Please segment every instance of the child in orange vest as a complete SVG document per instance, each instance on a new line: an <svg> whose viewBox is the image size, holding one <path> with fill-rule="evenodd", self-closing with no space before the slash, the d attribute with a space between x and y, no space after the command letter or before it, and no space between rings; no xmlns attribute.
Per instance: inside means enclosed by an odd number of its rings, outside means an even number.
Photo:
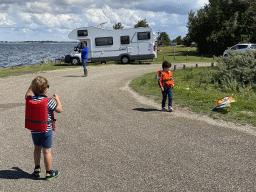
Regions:
<svg viewBox="0 0 256 192"><path fill-rule="evenodd" d="M159 85L161 89L163 95L162 104L162 109L163 111L167 111L166 107L165 109L165 105L168 95L168 109L171 113L173 111L172 104L172 89L174 86L174 82L172 74L170 70L171 66L171 63L167 61L164 61L162 64L163 71L159 71Z"/></svg>
<svg viewBox="0 0 256 192"><path fill-rule="evenodd" d="M60 172L52 170L52 159L51 152L53 133L55 129L55 124L53 115L53 111L60 113L62 110L62 106L58 96L55 93L52 98L49 98L45 95L49 89L49 85L47 79L40 76L37 76L32 82L25 96L26 100L25 127L31 130L32 137L34 144L34 156L35 168L33 173L36 177L40 177L41 173L40 162L41 156L41 152L43 149L45 167L46 169L46 180L51 180L59 175Z"/></svg>

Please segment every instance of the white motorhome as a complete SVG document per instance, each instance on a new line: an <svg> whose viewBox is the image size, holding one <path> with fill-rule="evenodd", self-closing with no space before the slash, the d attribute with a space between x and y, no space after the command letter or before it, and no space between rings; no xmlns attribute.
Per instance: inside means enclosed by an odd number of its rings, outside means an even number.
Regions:
<svg viewBox="0 0 256 192"><path fill-rule="evenodd" d="M74 64L81 63L81 55L78 51L81 47L81 42L86 41L89 49L88 62L97 62L116 61L120 61L124 64L128 63L131 61L152 59L157 57L157 49L156 36L151 28L136 28L109 30L99 27L85 27L81 28L78 28L74 30L68 35L69 39L75 40L79 40L80 42L76 48L75 46L75 54L71 55L67 55L64 62Z"/></svg>

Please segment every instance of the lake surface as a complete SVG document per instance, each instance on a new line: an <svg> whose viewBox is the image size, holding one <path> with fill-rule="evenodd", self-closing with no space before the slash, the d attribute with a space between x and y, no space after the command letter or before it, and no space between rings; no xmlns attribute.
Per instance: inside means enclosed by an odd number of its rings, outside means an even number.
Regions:
<svg viewBox="0 0 256 192"><path fill-rule="evenodd" d="M50 58L51 62L55 62L55 58L63 57L71 52L73 52L74 48L77 44L75 43L58 44L52 43L53 44L33 43L0 43L0 68L16 66L22 65L26 66L27 65L41 64L43 57L47 62Z"/></svg>

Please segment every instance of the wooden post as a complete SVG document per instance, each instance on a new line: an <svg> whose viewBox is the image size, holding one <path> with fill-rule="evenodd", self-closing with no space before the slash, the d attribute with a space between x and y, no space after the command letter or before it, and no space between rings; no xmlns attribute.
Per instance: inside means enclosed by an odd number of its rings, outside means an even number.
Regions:
<svg viewBox="0 0 256 192"><path fill-rule="evenodd" d="M174 72L176 69L176 65L174 65Z"/></svg>
<svg viewBox="0 0 256 192"><path fill-rule="evenodd" d="M174 59L176 59L175 56L175 46L174 49Z"/></svg>
<svg viewBox="0 0 256 192"><path fill-rule="evenodd" d="M196 64L196 68L198 68L198 64Z"/></svg>
<svg viewBox="0 0 256 192"><path fill-rule="evenodd" d="M184 70L186 67L184 63L183 68Z"/></svg>

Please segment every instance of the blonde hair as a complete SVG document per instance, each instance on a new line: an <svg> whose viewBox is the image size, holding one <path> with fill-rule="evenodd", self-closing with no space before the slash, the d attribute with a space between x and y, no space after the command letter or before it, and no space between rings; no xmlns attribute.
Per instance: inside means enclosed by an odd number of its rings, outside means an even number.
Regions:
<svg viewBox="0 0 256 192"><path fill-rule="evenodd" d="M36 77L33 81L32 80L31 87L32 91L35 95L44 94L47 88L49 88L48 80L45 78L41 76Z"/></svg>

